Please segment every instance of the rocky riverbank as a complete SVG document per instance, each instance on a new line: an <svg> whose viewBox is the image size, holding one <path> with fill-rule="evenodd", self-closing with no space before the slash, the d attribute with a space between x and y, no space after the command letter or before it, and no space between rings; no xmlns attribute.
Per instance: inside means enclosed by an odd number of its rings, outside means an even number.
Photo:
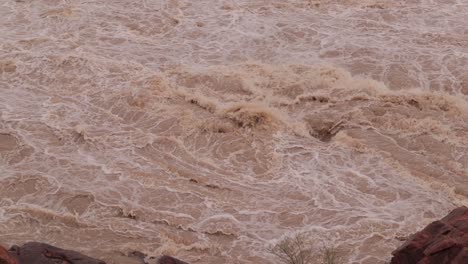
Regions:
<svg viewBox="0 0 468 264"><path fill-rule="evenodd" d="M454 210L445 217L438 221L433 222L427 226L421 231L414 234L401 246L397 250L392 253L394 256L390 264L464 264L468 263L468 208L463 206Z"/></svg>
<svg viewBox="0 0 468 264"><path fill-rule="evenodd" d="M421 231L410 236L405 243L392 253L393 257L390 264L464 264L468 263L468 207L462 206L454 210L441 220L435 221L430 224ZM58 248L47 244L35 242L30 242L20 246L13 246L8 250L0 246L0 264L107 264L103 261L92 258L75 251ZM169 256L162 256L154 263L161 264L189 264ZM140 252L133 252L128 254L129 257L134 259L136 263L145 264L149 264L146 259L146 255Z"/></svg>
<svg viewBox="0 0 468 264"><path fill-rule="evenodd" d="M0 247L0 264L77 264L106 264L106 262L96 259L87 256L75 251L62 249L44 243L30 242L20 246L13 246L8 250L1 246ZM187 264L187 263L169 256L162 256L155 262L150 263L165 264ZM133 252L128 254L130 258L134 258L132 263L149 264L145 259L146 256L142 253L138 252Z"/></svg>

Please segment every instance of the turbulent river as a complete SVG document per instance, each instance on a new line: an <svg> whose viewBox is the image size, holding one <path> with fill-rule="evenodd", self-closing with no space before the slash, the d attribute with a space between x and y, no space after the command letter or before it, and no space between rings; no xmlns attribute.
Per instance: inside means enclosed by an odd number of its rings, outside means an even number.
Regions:
<svg viewBox="0 0 468 264"><path fill-rule="evenodd" d="M0 4L0 242L7 246L33 240L76 250L111 263L133 263L124 256L131 251L138 250L155 257L164 254L174 255L191 263L279 263L269 249L282 238L304 233L318 250L324 245L335 245L345 263L377 264L389 261L392 250L402 243L399 239L443 216L456 206L468 204L468 0L411 0L403 1L353 0L106 0L2 0Z"/></svg>

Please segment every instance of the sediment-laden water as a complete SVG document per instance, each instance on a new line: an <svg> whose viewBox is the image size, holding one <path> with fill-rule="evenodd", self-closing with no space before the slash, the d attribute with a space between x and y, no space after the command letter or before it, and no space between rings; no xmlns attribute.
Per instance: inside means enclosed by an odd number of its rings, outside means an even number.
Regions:
<svg viewBox="0 0 468 264"><path fill-rule="evenodd" d="M468 3L464 0L361 1L245 0L234 1L132 0L5 0L0 3L0 242L7 245L35 240L77 250L112 263L131 263L123 255L136 249L152 256L170 254L193 263L280 263L268 249L283 237L305 233L319 250L324 245L336 245L344 263L386 263L392 250L402 243L397 238L413 232L458 206L468 204Z"/></svg>

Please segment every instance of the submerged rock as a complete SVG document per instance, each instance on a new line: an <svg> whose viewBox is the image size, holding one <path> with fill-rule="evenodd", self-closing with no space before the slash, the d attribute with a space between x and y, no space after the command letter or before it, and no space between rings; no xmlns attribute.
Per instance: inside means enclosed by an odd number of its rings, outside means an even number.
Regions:
<svg viewBox="0 0 468 264"><path fill-rule="evenodd" d="M159 264L189 264L185 262L184 262L172 257L168 256L163 256L159 258L158 263Z"/></svg>
<svg viewBox="0 0 468 264"><path fill-rule="evenodd" d="M127 256L136 260L141 264L148 264L145 260L145 259L147 256L147 255L139 251L132 251L127 254Z"/></svg>
<svg viewBox="0 0 468 264"><path fill-rule="evenodd" d="M454 210L441 220L431 223L421 231L411 236L409 240L392 253L393 257L390 264L468 264L468 208L463 206Z"/></svg>
<svg viewBox="0 0 468 264"><path fill-rule="evenodd" d="M105 262L89 257L74 251L61 249L47 244L35 242L29 242L20 247L18 246L13 246L7 251L0 247L0 263L3 264L77 264L105 264Z"/></svg>

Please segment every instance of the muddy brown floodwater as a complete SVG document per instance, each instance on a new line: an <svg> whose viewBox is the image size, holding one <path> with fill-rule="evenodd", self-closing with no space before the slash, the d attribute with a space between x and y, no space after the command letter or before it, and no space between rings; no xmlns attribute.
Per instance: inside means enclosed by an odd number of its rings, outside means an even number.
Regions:
<svg viewBox="0 0 468 264"><path fill-rule="evenodd" d="M0 4L0 241L7 246L33 240L77 250L110 263L127 263L122 256L136 249L152 256L169 253L192 263L279 263L268 249L283 237L305 233L318 249L325 243L337 246L345 263L375 264L388 262L392 250L402 243L394 238L404 236L443 216L456 206L468 204L468 1L464 0L359 1L355 0L306 1L302 0L166 0L3 0Z"/></svg>

